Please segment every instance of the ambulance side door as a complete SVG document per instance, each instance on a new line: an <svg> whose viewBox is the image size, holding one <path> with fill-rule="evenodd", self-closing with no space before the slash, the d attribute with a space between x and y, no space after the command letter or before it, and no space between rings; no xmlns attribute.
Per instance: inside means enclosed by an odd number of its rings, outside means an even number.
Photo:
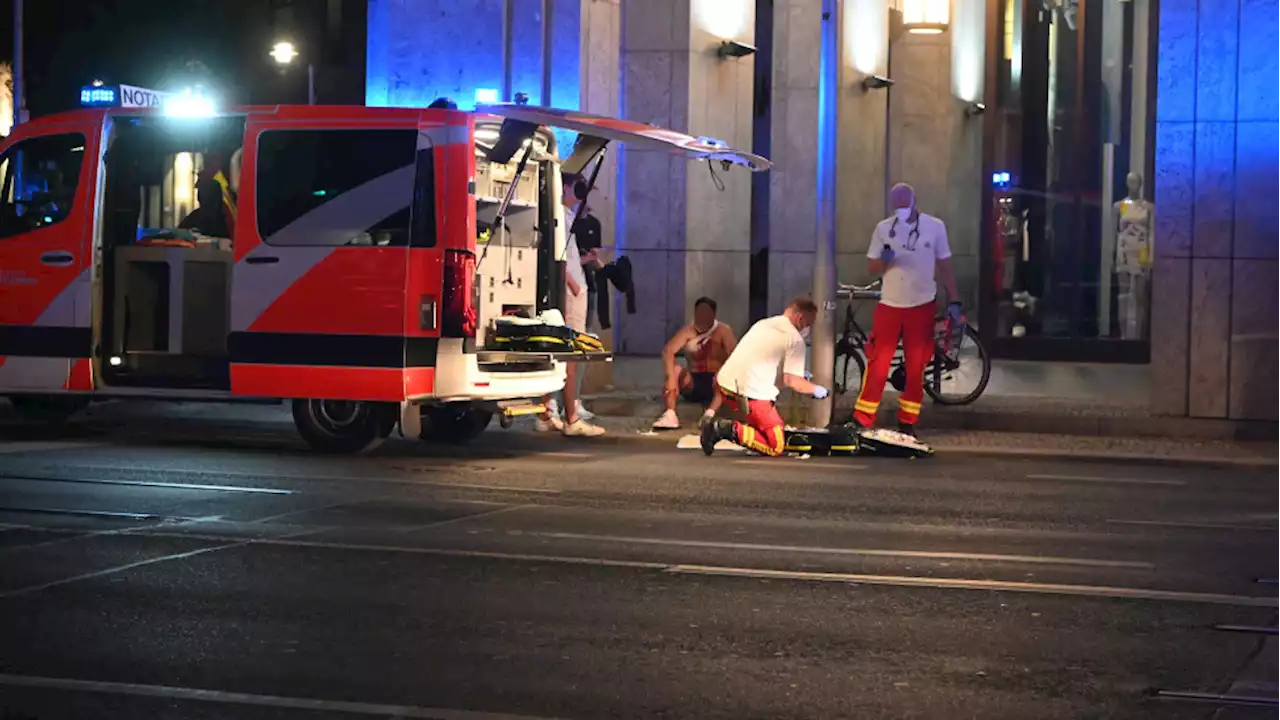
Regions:
<svg viewBox="0 0 1280 720"><path fill-rule="evenodd" d="M45 125L20 125L0 153L0 379L0 390L56 392L65 389L73 359L90 358L92 341L89 299L85 294L91 265L91 234L101 121L84 120Z"/></svg>
<svg viewBox="0 0 1280 720"><path fill-rule="evenodd" d="M358 115L329 117L268 115L250 116L247 124L235 243L229 346L233 394L246 396L395 401L404 396L406 281L418 135L415 113L374 118Z"/></svg>

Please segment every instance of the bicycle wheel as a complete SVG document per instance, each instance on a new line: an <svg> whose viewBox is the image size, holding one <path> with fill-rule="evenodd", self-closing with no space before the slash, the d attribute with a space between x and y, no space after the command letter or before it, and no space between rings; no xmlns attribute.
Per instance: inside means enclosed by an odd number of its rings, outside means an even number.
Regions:
<svg viewBox="0 0 1280 720"><path fill-rule="evenodd" d="M835 372L833 376L836 387L835 394L842 394L851 391L855 394L860 392L862 381L865 374L865 361L861 349L854 347L842 348L842 352L836 358Z"/></svg>
<svg viewBox="0 0 1280 720"><path fill-rule="evenodd" d="M956 361L950 361L941 353L936 353L926 372L925 389L928 395L939 404L955 406L970 404L982 394L990 379L991 359L973 327L966 326Z"/></svg>

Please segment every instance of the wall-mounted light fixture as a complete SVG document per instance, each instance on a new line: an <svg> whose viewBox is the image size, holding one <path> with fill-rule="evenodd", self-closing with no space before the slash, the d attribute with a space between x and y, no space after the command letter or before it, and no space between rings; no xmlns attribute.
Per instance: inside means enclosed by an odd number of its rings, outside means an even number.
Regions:
<svg viewBox="0 0 1280 720"><path fill-rule="evenodd" d="M863 78L861 85L864 91L887 88L891 87L894 83L892 79L884 76L876 75L869 75Z"/></svg>
<svg viewBox="0 0 1280 720"><path fill-rule="evenodd" d="M730 57L744 57L755 53L756 49L754 46L732 40L725 40L717 47L717 55L722 59Z"/></svg>
<svg viewBox="0 0 1280 720"><path fill-rule="evenodd" d="M950 0L896 0L894 7L902 13L902 26L907 32L917 34L939 34L947 30L950 20Z"/></svg>
<svg viewBox="0 0 1280 720"><path fill-rule="evenodd" d="M971 117L982 115L985 111L985 104L981 102L974 102L969 104L968 104L965 110L965 115Z"/></svg>

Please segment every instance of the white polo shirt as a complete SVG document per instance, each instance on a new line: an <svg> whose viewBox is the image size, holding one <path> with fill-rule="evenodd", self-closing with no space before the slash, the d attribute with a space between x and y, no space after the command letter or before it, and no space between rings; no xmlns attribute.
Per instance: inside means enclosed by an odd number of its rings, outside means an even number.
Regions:
<svg viewBox="0 0 1280 720"><path fill-rule="evenodd" d="M797 329L783 314L763 319L755 323L741 339L717 374L717 382L725 392L743 396L750 400L774 401L778 395L777 380L780 364L784 373L803 377L805 373L805 342Z"/></svg>
<svg viewBox="0 0 1280 720"><path fill-rule="evenodd" d="M893 261L884 274L880 303L897 308L910 308L936 301L937 291L935 272L936 262L951 257L945 224L939 218L920 212L916 224L904 222L892 216L877 224L867 255L871 259L880 259L885 245L889 245L894 251Z"/></svg>

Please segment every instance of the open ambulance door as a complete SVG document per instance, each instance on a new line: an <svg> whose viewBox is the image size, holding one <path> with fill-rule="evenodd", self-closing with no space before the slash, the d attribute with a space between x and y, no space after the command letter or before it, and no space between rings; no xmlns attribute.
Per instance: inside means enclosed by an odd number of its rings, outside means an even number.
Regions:
<svg viewBox="0 0 1280 720"><path fill-rule="evenodd" d="M0 384L0 392L56 394L66 391L92 391L89 366L92 348L92 233L103 120L101 113L79 117L20 124L0 148Z"/></svg>
<svg viewBox="0 0 1280 720"><path fill-rule="evenodd" d="M721 163L725 169L740 165L754 172L767 171L771 166L770 161L762 156L729 147L725 143L711 138L699 137L642 123L569 110L517 104L478 105L476 113L504 118L503 137L495 146L498 162L506 162L523 145L525 137L538 127L557 128L579 133L574 149L560 161L560 172L568 174L587 174L589 188L593 186L600 167L599 160L611 142L623 144L630 148L666 152L690 159ZM564 308L565 247L568 232L578 217L563 217L563 207L560 202L561 186L555 182L549 192L554 210L554 231L546 234L553 239L548 249L553 259L539 275L539 307ZM607 359L610 353L596 353Z"/></svg>

